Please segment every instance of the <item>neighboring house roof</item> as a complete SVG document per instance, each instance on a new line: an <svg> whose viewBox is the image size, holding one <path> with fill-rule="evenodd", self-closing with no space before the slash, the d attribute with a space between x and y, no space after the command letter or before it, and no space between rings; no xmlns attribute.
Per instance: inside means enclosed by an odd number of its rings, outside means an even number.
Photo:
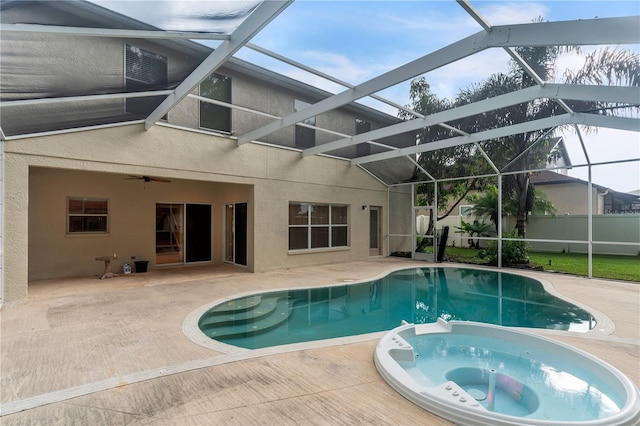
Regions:
<svg viewBox="0 0 640 426"><path fill-rule="evenodd" d="M588 182L581 179L546 170L544 171L536 172L532 173L530 180L535 186L540 186L558 184L571 184L588 185ZM598 184L592 183L592 185L598 192L603 193L607 192L612 195L628 202L632 202L640 199L640 196L632 193L625 193L616 191Z"/></svg>
<svg viewBox="0 0 640 426"><path fill-rule="evenodd" d="M556 160L551 162L553 164L561 164L565 166L569 166L572 164L568 154L568 151L565 143L563 137L550 138L552 143L549 146L549 154L553 149L557 149L560 151L562 158L562 162Z"/></svg>
<svg viewBox="0 0 640 426"><path fill-rule="evenodd" d="M559 136L560 137L552 137L547 139L549 143L542 145L538 145L538 150L542 153L548 157L552 151L557 150L561 153L561 159L550 159L546 164L553 165L570 165L571 163L563 137ZM542 164L541 167L545 167Z"/></svg>
<svg viewBox="0 0 640 426"><path fill-rule="evenodd" d="M558 169L567 170L564 168L572 166L567 147L562 136L551 137L540 140L537 143L530 147L531 152L535 152L540 159L537 163L532 165L534 169ZM557 158L555 154L557 152L560 154ZM553 152L554 156L550 156Z"/></svg>

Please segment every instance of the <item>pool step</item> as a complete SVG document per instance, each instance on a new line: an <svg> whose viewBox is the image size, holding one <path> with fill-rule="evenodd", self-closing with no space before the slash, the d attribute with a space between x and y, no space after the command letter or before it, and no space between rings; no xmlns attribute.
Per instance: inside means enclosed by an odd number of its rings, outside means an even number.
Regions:
<svg viewBox="0 0 640 426"><path fill-rule="evenodd" d="M243 311L235 313L231 312L224 314L214 314L208 317L201 319L200 328L205 334L212 338L235 337L248 336L266 331L274 328L287 321L291 313L291 309L294 301L284 297L278 298L267 298L263 299L265 306L263 307L261 302L249 311Z"/></svg>
<svg viewBox="0 0 640 426"><path fill-rule="evenodd" d="M230 312L237 312L249 310L254 308L262 303L267 299L259 295L253 295L255 296L250 296L239 299L234 299L220 305L216 306L208 311L208 313L215 314L222 314Z"/></svg>
<svg viewBox="0 0 640 426"><path fill-rule="evenodd" d="M244 321L254 321L270 314L277 308L279 297L267 297L261 299L260 303L256 304L252 303L251 308L246 308L244 304L237 305L238 307L234 310L227 304L218 306L213 309L208 311L206 316L201 319L199 325L201 327L210 326L222 326L236 323Z"/></svg>

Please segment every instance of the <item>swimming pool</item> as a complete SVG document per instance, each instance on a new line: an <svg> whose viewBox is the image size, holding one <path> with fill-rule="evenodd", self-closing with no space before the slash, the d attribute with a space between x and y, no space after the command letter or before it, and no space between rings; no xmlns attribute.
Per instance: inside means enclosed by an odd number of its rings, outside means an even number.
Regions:
<svg viewBox="0 0 640 426"><path fill-rule="evenodd" d="M459 424L474 425L600 425L636 425L640 420L640 393L632 381L612 366L589 354L572 347L525 331L478 323L454 321L447 323L441 320L436 323L415 325L406 324L392 330L383 337L377 345L374 358L376 366L381 375L393 388L410 401L431 412Z"/></svg>
<svg viewBox="0 0 640 426"><path fill-rule="evenodd" d="M547 292L540 281L521 275L482 269L438 267L423 267L398 270L378 279L359 283L350 283L319 288L293 289L255 294L225 301L208 307L198 319L198 329L211 339L241 348L252 349L378 332L391 330L403 321L419 324L436 322L439 317L445 320L462 320L516 327L538 328L586 332L595 327L594 317L588 312Z"/></svg>

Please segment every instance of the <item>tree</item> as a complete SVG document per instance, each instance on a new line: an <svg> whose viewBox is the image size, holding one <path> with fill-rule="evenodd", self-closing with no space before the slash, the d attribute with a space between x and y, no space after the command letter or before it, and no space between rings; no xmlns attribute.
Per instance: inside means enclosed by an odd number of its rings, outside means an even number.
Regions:
<svg viewBox="0 0 640 426"><path fill-rule="evenodd" d="M471 209L471 214L480 218L488 218L494 225L496 233L498 233L498 220L500 214L498 208L498 190L496 186L490 186L488 189L481 193L476 193L466 199L474 205ZM508 210L508 208L503 210Z"/></svg>
<svg viewBox="0 0 640 426"><path fill-rule="evenodd" d="M475 159L477 155L473 147L463 146L437 150L422 153L417 161L424 170L436 179L456 178L472 174L479 174L484 171L476 168L483 165ZM453 208L473 190L481 190L486 183L481 179L474 178L467 180L438 182L438 211L446 210L437 220L445 219L451 213ZM431 90L424 77L411 81L410 95L412 102L409 108L424 115L428 115L453 108L458 105L447 99L439 99ZM425 143L454 136L458 134L450 128L437 126L423 128L417 135L418 143ZM434 183L423 183L418 186L416 204L424 206L433 205L435 196L435 188ZM417 167L413 177L414 181L423 180L427 178ZM407 120L415 117L411 114L400 110L399 117ZM432 233L434 220L430 214L427 233ZM448 205L450 209L445 210Z"/></svg>
<svg viewBox="0 0 640 426"><path fill-rule="evenodd" d="M512 198L516 200L516 228L520 237L526 237L526 223L528 215L533 209L534 189L530 183L530 176L527 170L544 166L554 153L550 151L552 140L545 136L551 129L542 129L535 131L514 135L480 144L500 169L516 158L508 171L524 171L523 173L507 174L503 181L503 199L507 200ZM603 49L588 56L584 66L577 73L565 72L564 79L566 83L577 84L594 83L625 83L637 86L640 80L640 56L632 51ZM564 112L559 103L550 99L537 99L532 101L489 112L470 124L472 132L550 117ZM464 102L473 102L532 86L536 82L513 61L508 74L495 74L480 84L460 93L459 98ZM529 47L517 49L518 54L529 64L545 82L555 79L555 64L559 54L566 50L559 47ZM573 111L588 111L600 114L614 114L620 111L607 103L576 101L565 101ZM568 50L580 51L576 47ZM528 149L535 143L535 149Z"/></svg>
<svg viewBox="0 0 640 426"><path fill-rule="evenodd" d="M471 214L481 218L487 218L494 224L496 233L498 233L498 219L500 213L498 209L498 188L494 186L490 186L483 192L470 195L467 200L472 203ZM547 213L555 216L557 210L541 190L535 189L531 202L533 211ZM517 199L511 198L503 201L502 218L506 215L516 215L518 210Z"/></svg>
<svg viewBox="0 0 640 426"><path fill-rule="evenodd" d="M503 200L515 199L518 236L526 237L526 219L532 210L535 191L530 182L529 170L545 166L548 160L558 153L551 150L554 141L548 135L553 129L538 130L483 142L479 145L503 173ZM454 101L437 99L423 77L412 82L411 95L413 109L425 115L519 90L536 84L533 78L512 60L508 73L493 74L484 81L461 91ZM587 55L583 68L575 72L565 71L563 79L566 84L624 84L632 86L640 86L640 55L629 50L605 48ZM468 133L474 133L488 129L502 127L552 116L564 112L561 105L553 99L537 99L531 101L466 118L447 124ZM417 162L431 174L440 169L439 179L457 176L477 176L490 171L485 161L481 161L479 150L472 144L464 146L422 153ZM515 49L543 81L555 80L556 62L560 54L566 50L580 52L578 47L525 47ZM574 111L607 115L619 114L632 108L637 112L639 105L623 106L610 103L566 100L566 104ZM419 131L418 143L427 143L457 135L451 128L432 126ZM454 192L446 193L441 201L451 200L451 196L459 195L465 192L459 185ZM473 180L479 190L487 185L486 180Z"/></svg>

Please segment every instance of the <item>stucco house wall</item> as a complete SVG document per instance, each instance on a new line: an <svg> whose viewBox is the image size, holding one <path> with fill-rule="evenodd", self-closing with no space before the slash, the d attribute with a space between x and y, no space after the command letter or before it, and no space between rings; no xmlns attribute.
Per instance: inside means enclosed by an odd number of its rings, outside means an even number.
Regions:
<svg viewBox="0 0 640 426"><path fill-rule="evenodd" d="M224 262L224 205L237 202L247 202L247 269L257 272L275 268L358 260L369 258L369 213L362 206L380 206L382 228L380 240L386 242L388 215L387 187L370 174L347 161L327 156L302 157L294 148L295 125L275 132L258 141L238 147L234 136L254 129L272 120L246 111L232 110L231 134L200 130L200 100L187 96L167 113L167 117L146 131L141 123L112 126L114 122L133 120L124 98L27 105L3 109L2 126L9 140L3 141L4 167L3 303L27 298L29 280L101 274L103 265L95 257L117 253L113 268L120 271L124 262L148 259L150 269L155 268L155 203L199 203L212 205L212 264ZM82 95L118 94L125 90L125 43L167 57L168 87L174 87L212 51L195 42L12 33L0 39L3 68L0 78L3 100ZM296 98L313 104L329 95L325 92L235 59L228 62L216 72L231 77L232 103L280 117L292 113ZM289 202L322 203L348 205L348 247L302 251L289 251ZM88 27L152 29L146 25L89 3L45 2L24 2L3 9L2 23L35 22L56 26L82 23ZM109 231L104 235L72 235L67 232L67 197L101 198L109 201ZM349 105L317 116L317 126L349 135L355 134L357 117L370 122L372 130L396 122L396 118L362 106ZM170 178L171 184L126 179L132 175ZM404 147L414 142L410 134L382 141ZM342 137L316 131L316 145ZM355 154L355 146L339 152L345 155ZM393 168L398 173L411 173L412 169ZM197 86L191 94L199 95ZM99 124L107 127L84 127Z"/></svg>
<svg viewBox="0 0 640 426"><path fill-rule="evenodd" d="M167 57L168 86L173 87L192 71L212 50L202 45L185 41L166 41L120 38L7 33L0 40L4 73L0 73L3 100L24 99L35 94L39 97L66 97L90 93L96 95L122 92L125 85L125 43ZM217 73L231 77L233 104L278 116L284 116L293 112L295 98L312 104L326 97L328 93L235 59L219 69ZM103 119L108 123L108 117L124 117L126 102L122 99L108 99L98 101L65 103L53 110L49 105L29 105L4 110L3 128L8 135L13 134L12 129L25 116L32 117L27 124L32 132L56 129L37 126L38 117L55 115L61 129L68 122ZM6 8L0 17L3 23L36 22L54 25L77 24L80 12L87 26L106 27L114 25L113 19L119 19L118 26L126 27L144 25L138 22L106 12L99 16L97 10L83 14L80 8L69 4L53 2L36 3ZM348 106L317 116L317 126L349 135L355 134L355 117L369 121L374 129L396 122L395 118L366 107L353 108ZM195 129L200 129L199 100L186 98L168 113L168 123ZM245 111L232 110L232 134L242 134L268 123L271 119ZM294 147L294 125L266 136L260 141ZM316 145L334 140L340 136L316 131ZM412 143L411 137L402 136L393 139L396 146L406 146ZM198 96L200 90L196 87L191 93Z"/></svg>
<svg viewBox="0 0 640 426"><path fill-rule="evenodd" d="M586 214L589 208L588 199L588 190L586 186L580 185L574 183L564 184L560 183L551 185L540 185L536 187L542 190L555 207L558 215L571 214L569 215L582 214ZM597 188L592 188L592 210L593 214L602 214L602 202L598 208L598 200L602 198L598 196Z"/></svg>
<svg viewBox="0 0 640 426"><path fill-rule="evenodd" d="M343 160L324 157L300 158L299 152L258 144L248 144L238 147L235 140L156 125L146 132L141 124L118 127L5 141L5 236L4 301L20 300L27 297L28 281L59 276L100 275L103 266L94 257L116 253L119 259L113 264L117 270L133 256L150 261L149 268L154 268L154 227L156 202L210 203L213 207L213 263L222 263L222 208L226 202L248 202L248 269L256 272L277 268L358 260L369 257L369 218L361 205L382 206L384 216L387 210L387 188L365 172ZM349 247L292 253L288 251L288 205L290 201L343 204L349 205ZM110 233L99 236L66 235L66 199L70 196L103 197L110 199ZM172 183L145 182L124 179L137 173L170 178Z"/></svg>

